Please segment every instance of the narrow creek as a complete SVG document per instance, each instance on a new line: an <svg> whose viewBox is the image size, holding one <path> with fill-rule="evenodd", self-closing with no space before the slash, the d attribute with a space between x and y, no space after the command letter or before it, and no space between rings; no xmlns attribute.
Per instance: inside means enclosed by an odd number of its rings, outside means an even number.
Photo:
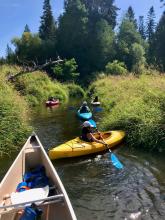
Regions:
<svg viewBox="0 0 165 220"><path fill-rule="evenodd" d="M124 169L120 171L115 169L108 158L108 153L105 153L100 159L96 156L90 156L81 158L52 161L65 187L73 206L78 220L104 220L113 219L117 220L122 219L143 219L147 220L152 219L165 219L165 174L164 170L165 166L164 159L164 155L154 153L150 154L142 151L129 148L125 145L124 145L115 150L116 154L124 164ZM81 99L69 102L68 104L52 108L45 108L45 106L41 106L34 109L31 118L31 122L44 147L47 150L53 146L56 146L79 135L81 130L81 123L76 116L76 110L80 104ZM1 169L0 173L1 179L14 159L15 155L9 159L1 159L0 164ZM94 118L98 124L102 116L103 112L94 113Z"/></svg>

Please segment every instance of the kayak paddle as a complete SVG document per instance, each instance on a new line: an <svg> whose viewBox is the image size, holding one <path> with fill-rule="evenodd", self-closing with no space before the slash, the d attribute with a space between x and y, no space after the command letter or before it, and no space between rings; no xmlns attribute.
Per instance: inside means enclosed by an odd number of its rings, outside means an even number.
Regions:
<svg viewBox="0 0 165 220"><path fill-rule="evenodd" d="M110 158L112 162L112 163L115 167L119 169L123 169L123 165L119 160L115 154L107 147L110 153Z"/></svg>
<svg viewBox="0 0 165 220"><path fill-rule="evenodd" d="M89 121L94 129L95 128L98 126L96 126L96 122L92 119L89 120Z"/></svg>
<svg viewBox="0 0 165 220"><path fill-rule="evenodd" d="M112 162L113 165L118 169L122 169L124 167L122 163L121 163L117 157L110 149L104 140L100 132L97 130L100 135L100 136L105 144L105 145L109 151L110 153L110 158Z"/></svg>

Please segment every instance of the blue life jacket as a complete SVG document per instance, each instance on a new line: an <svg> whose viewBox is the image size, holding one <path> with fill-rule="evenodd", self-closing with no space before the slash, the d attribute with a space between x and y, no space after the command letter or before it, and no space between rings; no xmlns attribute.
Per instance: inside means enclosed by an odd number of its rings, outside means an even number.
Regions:
<svg viewBox="0 0 165 220"><path fill-rule="evenodd" d="M47 176L46 177L45 168L42 166L37 166L36 168L31 171L24 174L23 181L20 183L18 185L16 189L17 192L21 192L26 190L34 188L45 187L47 185L49 185L49 180Z"/></svg>

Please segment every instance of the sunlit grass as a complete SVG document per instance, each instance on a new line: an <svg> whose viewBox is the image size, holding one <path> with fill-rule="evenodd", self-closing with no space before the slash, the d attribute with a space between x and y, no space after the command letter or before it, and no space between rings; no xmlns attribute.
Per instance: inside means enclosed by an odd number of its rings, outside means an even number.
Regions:
<svg viewBox="0 0 165 220"><path fill-rule="evenodd" d="M23 97L21 97L19 93L14 90L13 85L6 81L6 72L1 70L3 69L1 67L0 70L0 156L4 155L5 154L9 155L24 144L25 140L31 132L31 128L29 126L27 121L29 116L28 111L28 107L26 102Z"/></svg>
<svg viewBox="0 0 165 220"><path fill-rule="evenodd" d="M21 76L16 79L15 84L16 89L24 96L28 103L32 106L38 105L43 103L51 96L55 97L59 99L64 102L68 100L68 92L63 85L56 81L52 81L47 75L46 73L38 71L35 72L26 74Z"/></svg>
<svg viewBox="0 0 165 220"><path fill-rule="evenodd" d="M164 75L142 75L138 78L132 75L124 77L116 76L118 77L106 77L102 79L99 79L91 85L90 90L99 96L99 99L106 110L100 126L103 130L121 129L125 130L127 134L127 142L132 146L141 146L146 148L153 149L165 150L165 83L165 79Z"/></svg>

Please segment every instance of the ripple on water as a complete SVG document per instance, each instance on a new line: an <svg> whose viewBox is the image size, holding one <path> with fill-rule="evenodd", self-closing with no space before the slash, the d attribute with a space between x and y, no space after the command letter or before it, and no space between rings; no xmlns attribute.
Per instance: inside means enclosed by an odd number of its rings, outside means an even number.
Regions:
<svg viewBox="0 0 165 220"><path fill-rule="evenodd" d="M116 153L119 158L124 164L124 169L119 171L111 163L106 154L101 157L93 157L78 159L72 159L54 163L62 180L70 198L76 213L78 220L106 220L113 219L117 220L122 219L138 219L151 220L149 219L161 220L165 219L165 201L164 197L165 193L164 159L160 159L154 154L153 156L148 154L123 147ZM79 135L80 127L80 123L75 116L76 112L74 111L67 111L65 107L60 106L59 108L51 110L42 109L43 111L40 110L34 114L34 124L45 147L53 146L75 137ZM100 119L102 114L98 113L94 115L97 123ZM75 103L77 107L79 102Z"/></svg>

